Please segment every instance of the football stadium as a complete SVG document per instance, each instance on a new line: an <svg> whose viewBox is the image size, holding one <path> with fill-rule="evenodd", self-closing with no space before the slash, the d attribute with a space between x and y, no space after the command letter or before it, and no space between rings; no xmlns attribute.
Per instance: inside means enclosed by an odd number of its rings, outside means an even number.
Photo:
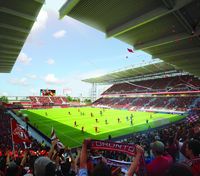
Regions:
<svg viewBox="0 0 200 176"><path fill-rule="evenodd" d="M56 12L48 9L57 7L57 3L43 0L3 0L0 4L1 21L0 26L0 72L1 76L0 103L0 175L5 176L85 176L89 175L98 176L133 176L200 176L200 52L200 0L194 0L105 0L62 0ZM103 42L107 42L110 38L122 42L118 45L125 47L126 53L122 56L126 63L126 68L118 67L117 63L102 59L103 67L112 69L115 64L118 70L105 72L100 74L81 77L81 84L71 88L61 87L68 82L78 82L80 69L85 69L87 61L96 71L101 66L98 55L101 57L106 56L108 47L106 43L102 44L98 37L93 37L100 32L104 34ZM98 66L92 61L85 60L78 69L79 62L74 58L62 59L60 64L50 57L49 53L58 52L60 57L70 56L77 57L79 53L82 58L88 57L93 48L83 51L80 47L78 38L79 32L82 36L81 40L85 43L84 50L91 41L95 51L96 44L105 49L95 55ZM49 28L41 25L46 34L54 28L58 29L63 22L76 35L64 41L66 31L62 30L52 35L55 41L49 38L43 43L37 24L48 19ZM43 72L57 69L64 75L69 74L69 72L76 73L76 77L58 80L54 74L48 74L47 77L42 77ZM140 61L131 60L141 51L151 56L149 60L145 60L145 55L139 55ZM8 81L3 82L3 76L19 74L24 74L22 79L8 77ZM35 60L26 55L24 51L41 56L40 60ZM117 57L113 40L109 45L109 49L113 47L110 57ZM40 79L47 84L37 84L36 75L30 74L33 69ZM84 84L89 85L89 96L83 96L85 89ZM74 96L70 93L80 88L80 96ZM30 88L36 92L24 94L26 88ZM38 18L45 7L48 13ZM11 94L4 94L5 90L15 92L15 96ZM66 42L70 43L70 50L65 49ZM87 28L90 39L83 31ZM60 16L55 24L55 14ZM45 50L47 43L52 47ZM78 30L74 30L74 26L78 26ZM32 79L35 84L29 84ZM43 58L50 58L46 62ZM6 84L13 84L10 88ZM99 91L100 86L105 88ZM19 62L26 65L21 66ZM48 65L43 66L43 62Z"/></svg>

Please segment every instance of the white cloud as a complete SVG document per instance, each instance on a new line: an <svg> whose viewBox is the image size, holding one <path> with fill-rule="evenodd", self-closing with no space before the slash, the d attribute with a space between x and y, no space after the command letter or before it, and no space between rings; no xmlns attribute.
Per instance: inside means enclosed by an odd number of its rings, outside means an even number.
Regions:
<svg viewBox="0 0 200 176"><path fill-rule="evenodd" d="M15 71L18 72L22 72L23 69L19 67L14 67Z"/></svg>
<svg viewBox="0 0 200 176"><path fill-rule="evenodd" d="M22 78L11 78L9 81L10 83L16 85L27 86L28 85L27 80L28 79L24 77Z"/></svg>
<svg viewBox="0 0 200 176"><path fill-rule="evenodd" d="M47 11L46 11L43 9L42 8L38 15L36 20L32 28L31 32L35 32L39 31L43 29L45 29L47 22L48 18L48 14Z"/></svg>
<svg viewBox="0 0 200 176"><path fill-rule="evenodd" d="M50 65L54 64L55 62L55 60L50 58L51 59L49 59L45 62Z"/></svg>
<svg viewBox="0 0 200 176"><path fill-rule="evenodd" d="M28 74L27 77L31 79L36 79L38 77L34 74Z"/></svg>
<svg viewBox="0 0 200 176"><path fill-rule="evenodd" d="M62 84L66 81L64 79L60 79L58 78L53 74L49 74L44 77L44 81L48 84Z"/></svg>
<svg viewBox="0 0 200 176"><path fill-rule="evenodd" d="M28 57L25 53L21 52L18 57L18 61L24 64L29 64L31 62L32 58Z"/></svg>
<svg viewBox="0 0 200 176"><path fill-rule="evenodd" d="M83 82L82 80L87 78L96 77L105 74L105 70L102 70L98 69L100 70L96 70L89 72L84 73L82 72L76 72L70 75L69 74L65 77L60 78L58 77L54 74L48 74L44 77L42 78L49 87L52 86L54 86L53 90L54 89L56 89L57 93L57 95L69 94L72 96L78 96L82 95L82 96L86 97L90 96L91 90L90 92L92 85L89 83ZM108 86L98 86L98 94L102 93ZM56 85L57 87L57 88L55 87ZM65 88L65 92L64 90Z"/></svg>
<svg viewBox="0 0 200 176"><path fill-rule="evenodd" d="M46 10L42 9L40 10L42 11L40 11L34 24L33 25L33 26L26 41L26 43L30 43L36 45L38 47L39 47L44 45L44 41L41 39L40 35L39 35L41 31L42 31L46 28L48 19L48 12Z"/></svg>
<svg viewBox="0 0 200 176"><path fill-rule="evenodd" d="M60 38L64 37L66 33L66 31L65 30L61 30L56 32L53 34L53 37L57 39Z"/></svg>
<svg viewBox="0 0 200 176"><path fill-rule="evenodd" d="M8 96L8 93L6 92L0 92L0 96Z"/></svg>
<svg viewBox="0 0 200 176"><path fill-rule="evenodd" d="M54 1L50 0L45 0L46 7L47 5L48 7L48 8L52 9L57 12L58 12L61 7L66 1L67 0L58 0Z"/></svg>

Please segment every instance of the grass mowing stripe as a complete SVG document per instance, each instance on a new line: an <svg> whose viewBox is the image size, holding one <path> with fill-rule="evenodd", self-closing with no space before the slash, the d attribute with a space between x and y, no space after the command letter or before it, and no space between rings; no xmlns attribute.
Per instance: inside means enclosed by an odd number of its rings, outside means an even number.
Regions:
<svg viewBox="0 0 200 176"><path fill-rule="evenodd" d="M49 109L31 110L23 110L24 113L28 114L31 124L35 124L39 126L39 130L50 137L51 127L54 127L59 138L65 145L72 147L77 146L77 144L81 144L84 138L102 139L106 139L110 135L114 137L120 136L143 130L147 130L149 126L145 123L147 118L152 128L157 127L161 125L165 122L171 123L185 117L185 116L170 114L153 113L145 112L135 112L124 110L118 110L108 109L104 110L97 108L84 107L82 108ZM133 126L131 126L130 121L130 117L133 113ZM95 125L99 127L99 131L97 134L94 129ZM85 134L81 133L81 128L83 125L85 129ZM77 121L78 126L74 128L74 121ZM121 123L116 122L119 117L121 119ZM105 121L106 117L108 119L108 123L106 126ZM101 110L103 112L103 116L99 115ZM127 115L129 117L129 121L125 120ZM94 120L98 117L99 123ZM84 113L84 116L80 114L80 112ZM94 117L91 117L91 113L93 113ZM153 118L149 118L152 114ZM70 111L71 115L68 114Z"/></svg>

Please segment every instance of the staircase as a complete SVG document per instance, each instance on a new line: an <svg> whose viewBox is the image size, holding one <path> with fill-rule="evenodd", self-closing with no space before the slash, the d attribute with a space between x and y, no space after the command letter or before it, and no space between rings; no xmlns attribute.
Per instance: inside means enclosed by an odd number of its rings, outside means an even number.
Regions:
<svg viewBox="0 0 200 176"><path fill-rule="evenodd" d="M131 105L133 105L135 101L136 102L139 98L134 98L134 99L131 103Z"/></svg>
<svg viewBox="0 0 200 176"><path fill-rule="evenodd" d="M195 99L189 107L190 108L195 107L200 101L200 97L199 97Z"/></svg>
<svg viewBox="0 0 200 176"><path fill-rule="evenodd" d="M167 101L169 102L166 104L164 108L166 108L167 110L168 105L173 104L171 103L175 102L176 98L171 98Z"/></svg>
<svg viewBox="0 0 200 176"><path fill-rule="evenodd" d="M37 104L39 102L38 97L35 97Z"/></svg>
<svg viewBox="0 0 200 176"><path fill-rule="evenodd" d="M55 103L50 99L52 98L48 97L50 102L51 103Z"/></svg>
<svg viewBox="0 0 200 176"><path fill-rule="evenodd" d="M144 104L144 107L148 106L150 103L156 100L156 98L154 98L150 99L150 101L148 103Z"/></svg>

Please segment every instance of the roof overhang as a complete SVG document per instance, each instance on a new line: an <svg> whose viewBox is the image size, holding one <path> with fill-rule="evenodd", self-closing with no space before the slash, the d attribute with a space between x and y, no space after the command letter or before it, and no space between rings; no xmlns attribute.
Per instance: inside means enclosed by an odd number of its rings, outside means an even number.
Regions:
<svg viewBox="0 0 200 176"><path fill-rule="evenodd" d="M114 37L131 45L136 49L142 50L150 54L155 58L159 58L163 60L197 76L200 76L200 9L200 0L160 0L162 1L154 0L128 0L124 1L120 0L108 0L110 1L102 0L68 0L60 10L60 16L61 18L67 15L101 31L105 33L107 37Z"/></svg>
<svg viewBox="0 0 200 176"><path fill-rule="evenodd" d="M106 84L122 83L127 82L131 82L159 78L182 75L186 75L189 73L184 72L180 69L176 68L176 67L166 63L162 61L157 61L157 60L152 62L140 65L134 66L132 66L129 68L124 69L116 71L97 77L86 79L82 80L85 82L89 83Z"/></svg>
<svg viewBox="0 0 200 176"><path fill-rule="evenodd" d="M21 50L32 27L41 8L45 0L1 0L0 3L0 73L7 73L11 72L13 66Z"/></svg>

